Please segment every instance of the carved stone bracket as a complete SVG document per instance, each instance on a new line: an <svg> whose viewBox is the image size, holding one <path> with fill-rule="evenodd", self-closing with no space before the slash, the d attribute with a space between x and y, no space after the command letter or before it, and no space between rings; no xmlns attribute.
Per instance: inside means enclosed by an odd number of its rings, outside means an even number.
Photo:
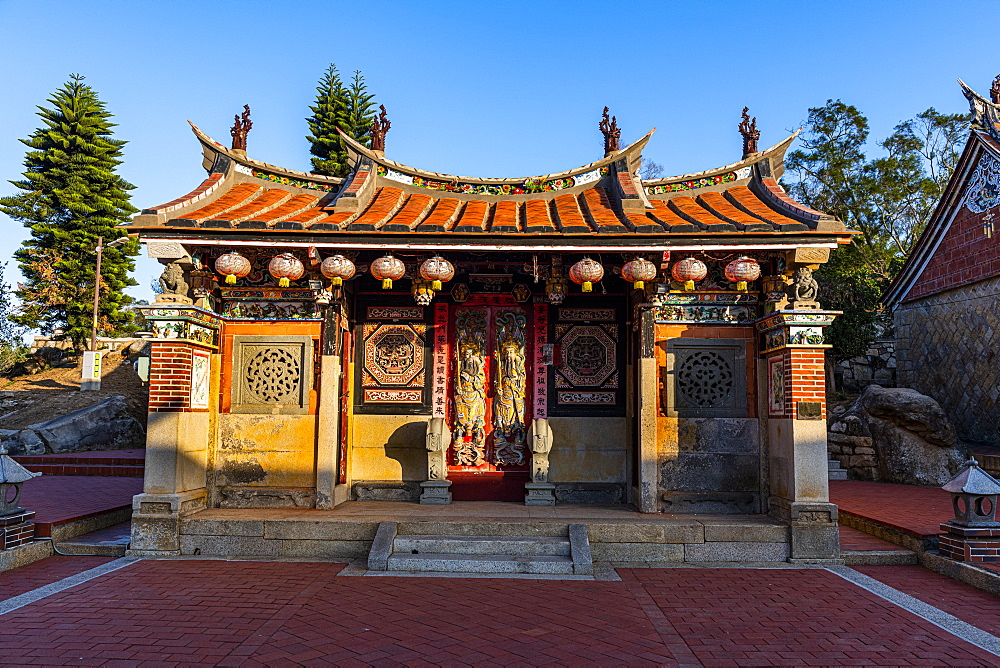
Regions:
<svg viewBox="0 0 1000 668"><path fill-rule="evenodd" d="M420 498L420 504L446 505L451 503L452 495L450 491L451 481L447 481L447 453L451 444L451 435L444 418L435 417L428 422L425 440L428 462L427 470L428 480L421 483L422 492Z"/></svg>
<svg viewBox="0 0 1000 668"><path fill-rule="evenodd" d="M531 482L525 484L526 491L525 506L550 506L555 505L554 484L550 483L548 478L549 470L549 455L553 442L553 434L547 418L537 418L532 421L528 436L532 452L531 471Z"/></svg>

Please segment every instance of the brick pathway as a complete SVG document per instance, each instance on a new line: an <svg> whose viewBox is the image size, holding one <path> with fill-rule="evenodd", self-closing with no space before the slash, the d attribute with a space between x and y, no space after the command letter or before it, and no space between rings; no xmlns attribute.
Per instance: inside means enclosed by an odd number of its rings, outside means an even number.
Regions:
<svg viewBox="0 0 1000 668"><path fill-rule="evenodd" d="M871 551L900 550L901 548L897 545L870 535L852 528L841 525L839 528L841 549L852 551Z"/></svg>
<svg viewBox="0 0 1000 668"><path fill-rule="evenodd" d="M80 476L43 476L24 482L20 504L26 508L35 511L36 535L40 537L48 536L52 525L57 525L102 514L113 510L131 508L132 497L142 491L143 479L131 477Z"/></svg>
<svg viewBox="0 0 1000 668"><path fill-rule="evenodd" d="M995 635L1000 635L1000 598L960 582L918 566L856 566L855 569L890 586L949 613L962 620Z"/></svg>
<svg viewBox="0 0 1000 668"><path fill-rule="evenodd" d="M381 577L335 577L342 567L334 564L183 560L179 561L142 561L0 616L0 664L136 666L205 665L237 666L360 665L676 665L682 663L712 665L995 665L1000 659L826 571L814 569L622 569L622 582Z"/></svg>
<svg viewBox="0 0 1000 668"><path fill-rule="evenodd" d="M8 571L0 572L0 601L19 595L40 587L111 561L112 557L91 557L54 556Z"/></svg>
<svg viewBox="0 0 1000 668"><path fill-rule="evenodd" d="M952 518L953 512L949 493L940 488L857 481L830 481L830 500L839 506L841 512L847 512L868 518L917 536L936 535L940 533L939 524Z"/></svg>

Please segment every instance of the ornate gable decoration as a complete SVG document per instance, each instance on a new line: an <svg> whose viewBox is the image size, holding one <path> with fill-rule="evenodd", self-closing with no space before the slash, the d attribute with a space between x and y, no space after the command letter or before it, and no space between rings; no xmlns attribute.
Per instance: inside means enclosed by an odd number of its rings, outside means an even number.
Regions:
<svg viewBox="0 0 1000 668"><path fill-rule="evenodd" d="M974 213L983 213L1000 205L1000 160L989 154L982 156L978 164L966 190L962 205Z"/></svg>

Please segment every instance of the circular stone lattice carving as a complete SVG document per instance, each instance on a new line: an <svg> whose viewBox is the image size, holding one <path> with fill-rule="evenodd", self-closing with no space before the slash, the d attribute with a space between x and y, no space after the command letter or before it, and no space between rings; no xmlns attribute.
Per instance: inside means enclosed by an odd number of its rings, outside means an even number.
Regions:
<svg viewBox="0 0 1000 668"><path fill-rule="evenodd" d="M290 351L278 348L270 348L261 351L254 356L246 366L245 379L248 390L260 401L267 403L284 403L297 401L297 397L301 375L299 358Z"/></svg>
<svg viewBox="0 0 1000 668"><path fill-rule="evenodd" d="M700 351L687 358L681 365L676 375L679 394L687 401L703 408L719 407L734 389L734 375L732 365L721 355L712 351Z"/></svg>

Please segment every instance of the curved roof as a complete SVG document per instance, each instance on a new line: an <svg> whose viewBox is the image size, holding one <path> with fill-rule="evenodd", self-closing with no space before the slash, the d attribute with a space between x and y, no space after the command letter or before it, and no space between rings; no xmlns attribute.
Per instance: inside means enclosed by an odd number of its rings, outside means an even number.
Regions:
<svg viewBox="0 0 1000 668"><path fill-rule="evenodd" d="M593 236L595 244L616 245L616 239L641 237L651 242L710 237L717 243L747 243L791 233L819 237L816 241L844 241L851 234L838 220L791 200L777 182L783 170L784 155L797 133L768 149L719 168L644 182L638 175L644 149L655 129L621 150L590 163L569 170L532 177L504 178L474 178L426 170L398 163L344 136L354 171L346 178L339 179L290 170L258 161L218 143L191 124L203 148L208 178L190 193L165 204L143 210L132 222L133 228L154 228L189 237L197 229L199 235L233 235L241 232L322 235L327 238L374 239L465 238L502 233L512 247L524 242L517 238Z"/></svg>

